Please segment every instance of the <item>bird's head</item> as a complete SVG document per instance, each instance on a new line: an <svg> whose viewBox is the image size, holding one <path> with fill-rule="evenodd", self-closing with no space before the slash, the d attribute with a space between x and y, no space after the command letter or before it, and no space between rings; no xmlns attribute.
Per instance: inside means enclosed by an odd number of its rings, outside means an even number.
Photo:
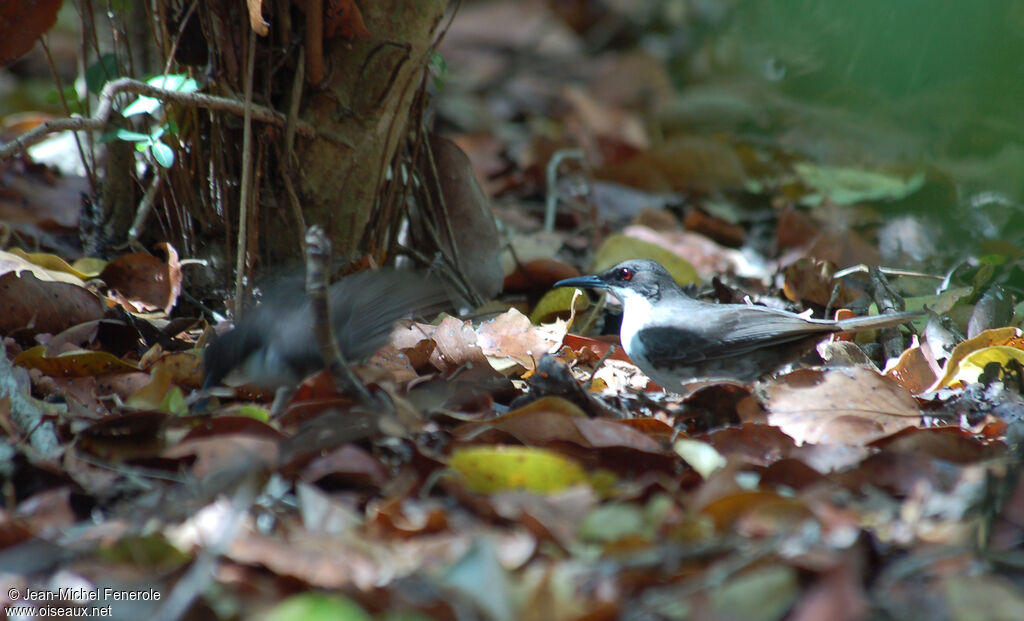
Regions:
<svg viewBox="0 0 1024 621"><path fill-rule="evenodd" d="M568 287L605 289L624 303L628 303L630 299L641 298L649 303L657 301L663 297L679 295L681 291L673 278L667 270L655 261L644 259L632 259L620 263L601 274L565 279L555 283L554 287Z"/></svg>

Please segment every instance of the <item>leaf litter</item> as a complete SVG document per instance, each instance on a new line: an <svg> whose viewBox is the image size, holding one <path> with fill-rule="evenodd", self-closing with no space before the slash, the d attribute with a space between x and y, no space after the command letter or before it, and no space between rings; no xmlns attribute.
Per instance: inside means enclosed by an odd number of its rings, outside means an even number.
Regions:
<svg viewBox="0 0 1024 621"><path fill-rule="evenodd" d="M573 85L522 70L505 78L503 53L476 49L488 37L515 49L583 61L584 40L544 3L485 3L465 9L442 45L450 66L466 73L461 95L470 103L489 96L506 108L504 122L530 117L534 124L494 133L486 114L458 118L467 132L453 137L500 212L519 210L505 266L504 305L481 320L445 316L397 326L389 345L355 373L395 404L394 422L360 408L321 375L305 382L281 418L267 417L267 394L226 393L210 414L191 414L186 397L198 386L203 331L171 327L185 279L176 252L125 254L87 272L47 253L0 254L0 317L10 369L0 388L0 427L5 435L0 573L13 588L60 584L148 584L169 596L183 569L212 553L216 569L195 610L215 617L358 618L398 611L438 619L467 614L496 619L673 618L794 620L928 617L953 620L1014 618L1021 605L1019 548L1024 520L1021 417L1024 380L1019 329L998 325L944 349L935 345L927 325L888 367L877 355L809 362L756 386L714 386L683 400L650 384L620 351L608 303L544 297L555 280L615 264L619 257L653 256L672 266L678 280L724 302L739 296L791 309L866 308L874 293L868 279L836 278L837 268L878 263L885 253L874 233L891 206L943 188L934 174L811 162L777 143L736 130L727 115L748 115L755 126L765 122L728 89L714 95L719 118L709 119L696 90L675 103L667 74L647 57L609 55ZM538 233L545 164L553 153L570 145L584 148L591 163L590 192L612 182L635 191L618 211L563 196L555 232ZM907 297L923 295L936 313L927 324L971 313L992 284L1014 284L1017 257L1007 255L1005 265L985 268L982 260L952 279L959 293L941 298L906 285ZM696 118L733 132L681 132L657 142L643 121L658 100L666 127ZM332 24L346 37L367 36L356 5L337 2ZM556 24L541 41L523 40L508 21ZM30 437L46 427L58 451L41 454ZM450 93L437 104L443 116L457 109ZM84 282L98 273L106 288Z"/></svg>

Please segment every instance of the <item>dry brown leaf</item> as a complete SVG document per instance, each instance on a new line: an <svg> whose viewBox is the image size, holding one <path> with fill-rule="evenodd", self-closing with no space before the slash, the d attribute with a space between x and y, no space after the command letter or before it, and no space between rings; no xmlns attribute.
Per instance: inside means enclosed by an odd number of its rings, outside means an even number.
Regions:
<svg viewBox="0 0 1024 621"><path fill-rule="evenodd" d="M839 283L838 295L833 300L833 290L835 286L833 275L836 270L834 265L826 261L810 257L804 257L787 266L784 272L785 277L784 292L787 298L794 302L801 302L806 301L821 306L845 306L858 297L858 293L847 286L843 282Z"/></svg>
<svg viewBox="0 0 1024 621"><path fill-rule="evenodd" d="M163 244L169 256L167 263L148 253L133 253L121 256L107 264L100 276L110 289L112 297L132 312L159 310L169 312L174 306L181 291L181 270L176 250L168 244Z"/></svg>
<svg viewBox="0 0 1024 621"><path fill-rule="evenodd" d="M560 322L562 329L554 328L544 329L533 325L526 316L514 308L490 320L483 322L477 330L477 341L483 353L488 356L501 359L511 359L528 370L534 370L536 363L545 353L552 353L560 347L565 333L565 322Z"/></svg>
<svg viewBox="0 0 1024 621"><path fill-rule="evenodd" d="M863 445L905 428L917 426L920 422L920 411L912 396L896 382L869 370L853 367L826 371L799 370L772 381L766 388L767 398L768 422L796 440L798 444L809 443L824 444Z"/></svg>
<svg viewBox="0 0 1024 621"><path fill-rule="evenodd" d="M0 333L8 335L22 330L32 335L47 333L56 334L72 326L86 322L101 319L103 315L103 304L93 293L82 287L68 283L42 281L30 272L15 273L9 272L0 276Z"/></svg>
<svg viewBox="0 0 1024 621"><path fill-rule="evenodd" d="M37 40L56 23L57 14L62 4L62 0L10 0L0 4L0 64L6 65L31 49Z"/></svg>
<svg viewBox="0 0 1024 621"><path fill-rule="evenodd" d="M263 19L262 12L262 0L246 0L250 24L253 30L260 36L265 36L269 34L269 24Z"/></svg>
<svg viewBox="0 0 1024 621"><path fill-rule="evenodd" d="M886 371L886 375L899 383L910 393L916 395L926 391L937 381L937 375L919 346L914 346L905 350L894 364Z"/></svg>

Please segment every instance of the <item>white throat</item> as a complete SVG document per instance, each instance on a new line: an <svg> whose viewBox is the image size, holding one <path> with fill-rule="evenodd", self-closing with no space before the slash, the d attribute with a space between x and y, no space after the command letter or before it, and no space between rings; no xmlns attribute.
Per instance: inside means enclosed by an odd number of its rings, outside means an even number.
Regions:
<svg viewBox="0 0 1024 621"><path fill-rule="evenodd" d="M621 342L628 356L633 357L631 344L635 335L651 316L652 312L652 305L649 299L632 290L627 289L615 290L614 295L621 300L623 305L623 315L620 333Z"/></svg>

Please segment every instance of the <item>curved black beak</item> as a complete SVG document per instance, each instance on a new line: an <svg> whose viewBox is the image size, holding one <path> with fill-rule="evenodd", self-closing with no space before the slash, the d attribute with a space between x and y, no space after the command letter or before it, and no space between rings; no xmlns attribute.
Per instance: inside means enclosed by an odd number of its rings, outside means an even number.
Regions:
<svg viewBox="0 0 1024 621"><path fill-rule="evenodd" d="M596 275L583 276L560 280L553 285L554 288L563 287L590 288L603 289L609 288L606 282Z"/></svg>

